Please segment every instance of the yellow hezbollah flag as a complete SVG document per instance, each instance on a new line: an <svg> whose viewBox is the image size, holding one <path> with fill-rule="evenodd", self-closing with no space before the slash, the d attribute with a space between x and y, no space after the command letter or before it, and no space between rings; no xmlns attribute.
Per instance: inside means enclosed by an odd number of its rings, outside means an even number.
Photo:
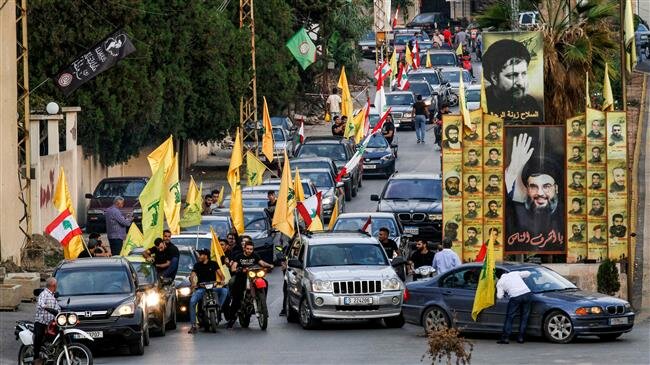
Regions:
<svg viewBox="0 0 650 365"><path fill-rule="evenodd" d="M171 136L147 156L148 161L150 165L152 174L153 174L157 171L159 166L164 166L164 175L166 176L168 171L171 167L173 163L173 159L174 155L173 150L173 136L169 135Z"/></svg>
<svg viewBox="0 0 650 365"><path fill-rule="evenodd" d="M180 220L181 198L178 167L178 153L176 153L172 161L172 165L167 171L165 177L165 182L166 188L164 208L168 226L172 234L176 234L180 233Z"/></svg>
<svg viewBox="0 0 650 365"><path fill-rule="evenodd" d="M460 78L458 95L459 99L460 111L463 118L464 123L466 132L471 128L471 119L469 111L467 107L465 89L463 79L463 74L464 73L460 72Z"/></svg>
<svg viewBox="0 0 650 365"><path fill-rule="evenodd" d="M294 181L294 185L295 199L298 203L298 201L303 201L305 200L304 191L298 169L296 169Z"/></svg>
<svg viewBox="0 0 650 365"><path fill-rule="evenodd" d="M430 51L431 50L427 49L426 58L426 62L425 67L427 68L431 68L432 66L430 55Z"/></svg>
<svg viewBox="0 0 650 365"><path fill-rule="evenodd" d="M625 0L624 25L624 40L626 59L626 72L631 73L633 69L637 62L636 46L635 41L635 36L633 12L630 0Z"/></svg>
<svg viewBox="0 0 650 365"><path fill-rule="evenodd" d="M405 60L408 65L411 66L413 65L413 55L408 45L405 48Z"/></svg>
<svg viewBox="0 0 650 365"><path fill-rule="evenodd" d="M75 211L73 206L70 192L67 183L63 167L60 167L60 170L57 183L54 192L53 203L59 212L63 212L64 210L68 209L73 217L75 216ZM68 244L63 246L64 250L64 259L75 259L86 248L81 235L74 236Z"/></svg>
<svg viewBox="0 0 650 365"><path fill-rule="evenodd" d="M473 320L476 321L480 312L484 309L494 305L495 301L495 266L494 243L496 239L496 231L492 230L488 241L488 245L481 272L473 304L472 315Z"/></svg>
<svg viewBox="0 0 650 365"><path fill-rule="evenodd" d="M221 207L223 202L224 196L224 188L223 184L220 188L219 198L218 199L217 206L220 207Z"/></svg>
<svg viewBox="0 0 650 365"><path fill-rule="evenodd" d="M123 244L121 252L118 254L121 256L128 256L131 251L135 248L139 247L143 247L143 243L144 239L143 235L135 223L132 223L129 229L126 237Z"/></svg>
<svg viewBox="0 0 650 365"><path fill-rule="evenodd" d="M603 86L603 99L604 97L602 108L603 111L613 111L614 103L612 89L610 80L609 76L608 65L606 62L605 67Z"/></svg>
<svg viewBox="0 0 650 365"><path fill-rule="evenodd" d="M350 92L344 66L342 66L340 76L338 83L338 87L342 90L342 94L341 99L342 99L341 106L341 112L342 116L346 116L350 120L353 115L353 101Z"/></svg>
<svg viewBox="0 0 650 365"><path fill-rule="evenodd" d="M335 195L334 200L335 198L335 203L333 208L332 215L328 224L328 230L331 231L333 230L335 224L338 217L338 212L339 208L338 203L338 199Z"/></svg>
<svg viewBox="0 0 650 365"><path fill-rule="evenodd" d="M239 170L243 162L242 144L240 131L238 127L236 134L236 137L234 143L229 167L227 175L227 179L231 188L231 193L230 214L235 228L239 234L244 234L244 221L242 197L241 189L240 174Z"/></svg>
<svg viewBox="0 0 650 365"><path fill-rule="evenodd" d="M389 62L391 70L391 72L390 77L391 81L397 77L398 70L397 59L397 52L394 51L391 57Z"/></svg>
<svg viewBox="0 0 650 365"><path fill-rule="evenodd" d="M459 43L459 44L456 50L456 55L461 56L463 55L463 52L462 43Z"/></svg>
<svg viewBox="0 0 650 365"><path fill-rule="evenodd" d="M197 186L192 176L191 176L186 197L186 206L184 210L182 219L180 221L180 226L184 228L189 227L195 226L199 225L201 221L202 205L202 191Z"/></svg>
<svg viewBox="0 0 650 365"><path fill-rule="evenodd" d="M222 248L218 238L212 227L210 227L211 233L211 238L212 236L211 242L210 259L218 264L220 270L224 276L225 281L227 284L231 277L230 272L224 265L221 259L225 254Z"/></svg>
<svg viewBox="0 0 650 365"><path fill-rule="evenodd" d="M272 162L274 157L274 143L272 126L267 104L265 96L263 99L263 128L262 151L266 157L269 162Z"/></svg>
<svg viewBox="0 0 650 365"><path fill-rule="evenodd" d="M482 72L481 74L481 80L480 99L480 103L483 113L487 114L488 112L488 108L486 94L485 84Z"/></svg>
<svg viewBox="0 0 650 365"><path fill-rule="evenodd" d="M279 194L272 222L272 226L284 234L289 237L293 237L295 230L294 210L296 206L295 193L292 181L289 160L286 151L284 153L284 164L282 172Z"/></svg>
<svg viewBox="0 0 650 365"><path fill-rule="evenodd" d="M354 133L355 143L359 144L364 137L364 126L365 120L367 116L367 107L365 107L354 117L353 121L354 125Z"/></svg>
<svg viewBox="0 0 650 365"><path fill-rule="evenodd" d="M263 181L264 173L267 168L251 151L246 151L246 166L247 182L247 186L254 186L261 185ZM219 199L221 200L221 193L220 191Z"/></svg>
<svg viewBox="0 0 650 365"><path fill-rule="evenodd" d="M155 239L162 236L164 224L164 198L166 190L164 180L164 170L163 165L159 165L158 169L147 183L139 196L139 200L142 211L143 243L146 248L152 247Z"/></svg>

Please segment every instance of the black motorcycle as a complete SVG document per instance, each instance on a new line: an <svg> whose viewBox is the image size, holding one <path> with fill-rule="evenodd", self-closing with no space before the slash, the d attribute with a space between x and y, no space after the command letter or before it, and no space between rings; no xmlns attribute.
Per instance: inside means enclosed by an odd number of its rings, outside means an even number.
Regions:
<svg viewBox="0 0 650 365"><path fill-rule="evenodd" d="M197 312L197 316L201 327L214 333L216 333L217 327L221 319L221 308L216 294L212 289L216 287L216 282L199 283L199 287L205 289L205 291Z"/></svg>
<svg viewBox="0 0 650 365"><path fill-rule="evenodd" d="M249 327L251 315L256 314L259 325L262 330L266 330L268 323L268 310L266 300L267 295L268 283L265 278L266 270L258 266L254 266L241 270L247 274L246 287L242 301L242 305L238 313L238 317L241 327L245 328Z"/></svg>

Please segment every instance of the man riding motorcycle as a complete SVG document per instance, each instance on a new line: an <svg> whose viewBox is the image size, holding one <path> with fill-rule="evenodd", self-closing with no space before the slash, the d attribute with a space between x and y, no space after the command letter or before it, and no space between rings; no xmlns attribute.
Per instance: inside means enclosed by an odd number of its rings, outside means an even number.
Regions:
<svg viewBox="0 0 650 365"><path fill-rule="evenodd" d="M53 321L55 316L53 313L58 313L61 309L54 295L57 288L57 280L51 277L46 280L46 288L38 295L34 324L34 365L42 365L44 360L40 358L40 352L48 325L49 323Z"/></svg>
<svg viewBox="0 0 650 365"><path fill-rule="evenodd" d="M189 316L191 323L191 327L188 333L193 334L197 332L196 324L198 320L196 312L196 306L202 299L205 293L206 288L196 288L199 283L215 281L219 284L224 284L224 276L216 262L210 259L210 251L206 249L201 249L197 251L199 256L198 260L194 265L190 277L191 288L193 292L190 300L189 311ZM215 293L219 303L219 306L223 306L228 294L228 289L224 287L216 288L210 289Z"/></svg>
<svg viewBox="0 0 650 365"><path fill-rule="evenodd" d="M231 262L231 271L234 275L233 285L230 289L232 300L230 310L230 314L227 326L228 328L232 328L236 319L236 315L240 308L246 286L247 277L245 272L247 268L257 265L271 269L275 266L271 264L267 263L254 253L254 242L246 240L243 253L235 256Z"/></svg>

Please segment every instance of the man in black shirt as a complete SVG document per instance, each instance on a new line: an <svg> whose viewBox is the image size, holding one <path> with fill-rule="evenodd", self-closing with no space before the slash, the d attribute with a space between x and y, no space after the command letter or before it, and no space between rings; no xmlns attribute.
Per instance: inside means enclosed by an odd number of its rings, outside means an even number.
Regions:
<svg viewBox="0 0 650 365"><path fill-rule="evenodd" d="M158 273L161 277L174 279L178 268L179 257L180 255L178 248L171 242L171 231L167 230L163 230L163 238L157 238L154 242L154 247L148 249L143 252L144 258L148 260L154 255L154 262Z"/></svg>
<svg viewBox="0 0 650 365"><path fill-rule="evenodd" d="M411 255L408 261L410 268L411 274L413 270L414 270L422 266L431 266L435 255L435 252L428 250L427 244L424 240L420 239L416 243L416 250ZM413 274L413 279L415 280L420 277L418 274Z"/></svg>
<svg viewBox="0 0 650 365"><path fill-rule="evenodd" d="M345 128L345 123L343 123L341 118L338 117L340 116L335 116L334 119L334 124L333 122L331 129L333 137L334 136L344 136Z"/></svg>
<svg viewBox="0 0 650 365"><path fill-rule="evenodd" d="M194 265L190 277L191 289L194 290L190 300L189 311L189 316L191 323L191 327L188 333L193 334L197 332L196 324L198 320L196 316L195 308L205 294L205 288L197 288L197 284L216 281L219 284L224 285L224 277L215 261L210 260L210 251L206 249L201 249L197 251L199 256L198 260ZM213 290L216 296L220 306L223 306L228 294L228 289L223 287L218 288L214 286Z"/></svg>
<svg viewBox="0 0 650 365"><path fill-rule="evenodd" d="M273 192L272 190L267 192L267 200L268 198L267 205L267 209L269 212L271 216L273 216L277 202L277 198L274 190Z"/></svg>
<svg viewBox="0 0 650 365"><path fill-rule="evenodd" d="M272 269L274 265L267 263L254 253L254 245L252 241L246 240L244 244L244 249L242 253L233 258L231 265L231 270L234 274L234 282L232 287L230 288L232 300L230 308L230 314L227 326L228 328L232 328L236 319L236 315L239 310L243 298L246 285L247 275L246 270L255 265Z"/></svg>
<svg viewBox="0 0 650 365"><path fill-rule="evenodd" d="M382 127L382 135L385 137L389 144L392 144L393 138L394 140L395 127L393 121L392 115L390 114L389 114L386 119L383 126Z"/></svg>
<svg viewBox="0 0 650 365"><path fill-rule="evenodd" d="M385 227L380 227L378 234L378 239L387 254L389 259L391 259L399 255L399 250L397 245L395 241L389 238L390 231Z"/></svg>

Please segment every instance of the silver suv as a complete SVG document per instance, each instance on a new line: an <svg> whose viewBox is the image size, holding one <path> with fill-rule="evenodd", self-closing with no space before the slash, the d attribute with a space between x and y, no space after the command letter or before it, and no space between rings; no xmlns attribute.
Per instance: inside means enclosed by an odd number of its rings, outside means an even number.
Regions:
<svg viewBox="0 0 650 365"><path fill-rule="evenodd" d="M288 322L299 322L305 330L314 328L324 319L383 319L387 327L396 328L403 327L404 321L401 312L404 286L391 265L385 252L378 240L365 234L356 232L324 232L305 235L295 241L289 257L285 280L287 287L286 313Z"/></svg>

